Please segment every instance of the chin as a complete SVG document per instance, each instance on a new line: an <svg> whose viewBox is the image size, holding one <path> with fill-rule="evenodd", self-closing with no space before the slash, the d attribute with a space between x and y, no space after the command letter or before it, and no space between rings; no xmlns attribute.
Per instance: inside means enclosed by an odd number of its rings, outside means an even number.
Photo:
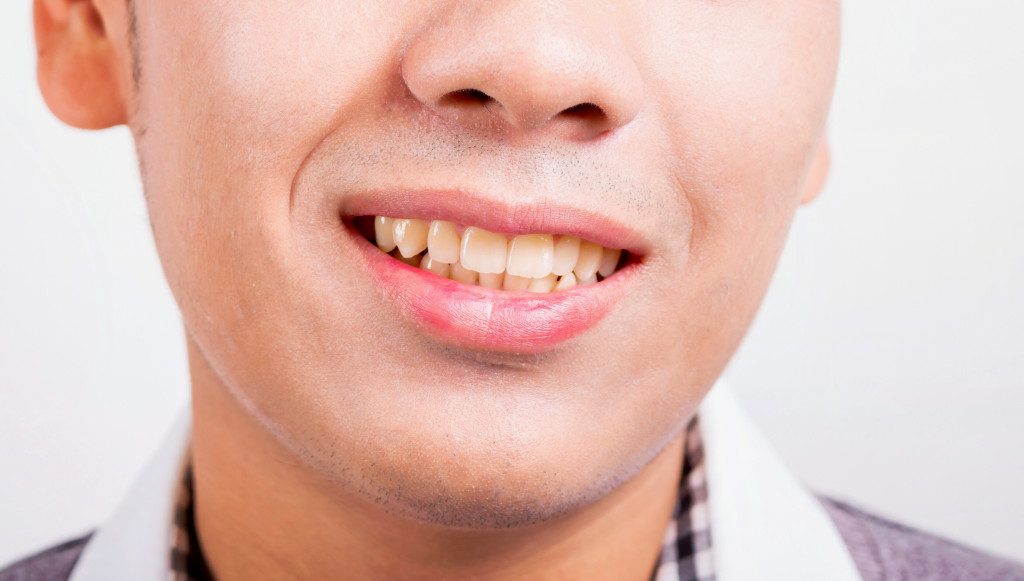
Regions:
<svg viewBox="0 0 1024 581"><path fill-rule="evenodd" d="M534 526L568 516L601 500L635 475L659 453L676 432L667 428L665 437L652 439L652 433L634 434L644 436L632 439L623 431L608 430L596 435L592 429L576 431L568 420L555 438L551 432L471 429L435 432L420 426L408 426L399 437L369 428L355 431L378 436L363 438L359 444L351 440L352 433L296 452L311 461L306 463L328 481L333 490L365 508L425 524L452 529L496 530ZM537 435L531 439L521 436L525 433Z"/></svg>
<svg viewBox="0 0 1024 581"><path fill-rule="evenodd" d="M536 468L507 473L498 468L502 458L495 457L492 469L465 470L453 465L450 470L446 469L412 472L386 472L379 477L367 477L357 491L363 498L388 514L446 528L468 529L484 531L526 527L542 524L574 513L598 501L614 490L632 475L633 470L573 474Z"/></svg>

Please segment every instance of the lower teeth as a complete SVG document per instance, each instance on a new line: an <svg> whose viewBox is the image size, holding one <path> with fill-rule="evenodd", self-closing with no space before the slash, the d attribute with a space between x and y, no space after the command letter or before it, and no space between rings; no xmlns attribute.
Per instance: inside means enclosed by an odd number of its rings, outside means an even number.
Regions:
<svg viewBox="0 0 1024 581"><path fill-rule="evenodd" d="M503 273L478 273L463 267L458 263L450 264L433 261L427 251L407 258L402 256L397 248L388 254L397 260L406 264L461 283L495 289L544 293L567 290L573 287L597 283L608 277L599 272L586 279L579 279L572 272L561 276L551 274L543 278L534 278L520 277Z"/></svg>

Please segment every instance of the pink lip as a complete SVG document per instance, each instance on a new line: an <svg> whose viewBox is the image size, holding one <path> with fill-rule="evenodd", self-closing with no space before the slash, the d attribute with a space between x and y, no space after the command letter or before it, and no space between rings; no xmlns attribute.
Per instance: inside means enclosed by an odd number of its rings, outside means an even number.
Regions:
<svg viewBox="0 0 1024 581"><path fill-rule="evenodd" d="M623 249L638 257L650 254L650 243L641 234L622 223L591 211L557 205L553 203L535 204L512 204L500 203L458 191L444 190L437 191L370 192L348 195L341 209L342 216L385 216L399 218L418 218L426 220L445 220L508 235L542 233L573 235L609 248Z"/></svg>
<svg viewBox="0 0 1024 581"><path fill-rule="evenodd" d="M462 348L509 353L538 353L555 348L592 327L606 315L625 294L638 269L639 263L628 264L611 277L599 283L551 293L512 292L462 284L405 264L387 255L359 234L350 223L344 229L353 239L375 284L415 325L444 342ZM467 217L467 205L462 205L457 209L441 204L410 204L407 197L400 207L384 203L379 198L365 203L356 201L346 204L344 213L348 215L386 215L432 219L447 219L508 233L537 232L573 233L607 246L622 248L641 246L642 241L624 228L608 228L603 235L593 235L594 224L576 227L537 212L533 221L512 221L501 218L505 213L487 212Z"/></svg>

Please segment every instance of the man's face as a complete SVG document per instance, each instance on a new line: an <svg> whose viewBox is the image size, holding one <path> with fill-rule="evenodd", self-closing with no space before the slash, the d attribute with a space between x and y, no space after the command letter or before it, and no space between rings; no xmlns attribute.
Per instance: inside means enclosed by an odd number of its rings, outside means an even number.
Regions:
<svg viewBox="0 0 1024 581"><path fill-rule="evenodd" d="M680 430L733 354L766 290L822 134L835 77L839 0L473 2L136 0L138 92L132 117L157 247L195 349L232 398L318 474L392 511L443 524L487 527L536 522L592 502L638 471ZM467 287L413 273L369 244L356 224L375 215L448 221L507 234L570 234L628 252L617 274L600 283L542 295Z"/></svg>

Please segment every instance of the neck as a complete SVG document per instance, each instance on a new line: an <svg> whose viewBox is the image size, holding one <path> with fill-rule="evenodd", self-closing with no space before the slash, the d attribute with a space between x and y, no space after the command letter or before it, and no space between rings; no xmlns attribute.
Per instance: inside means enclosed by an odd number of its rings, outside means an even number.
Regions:
<svg viewBox="0 0 1024 581"><path fill-rule="evenodd" d="M329 482L293 455L239 406L193 349L193 460L197 529L204 555L218 581L350 578L355 579L544 579L648 580L656 563L664 533L676 502L684 445L681 432L640 472L603 498L571 514L536 525L510 530L453 529L391 515Z"/></svg>

